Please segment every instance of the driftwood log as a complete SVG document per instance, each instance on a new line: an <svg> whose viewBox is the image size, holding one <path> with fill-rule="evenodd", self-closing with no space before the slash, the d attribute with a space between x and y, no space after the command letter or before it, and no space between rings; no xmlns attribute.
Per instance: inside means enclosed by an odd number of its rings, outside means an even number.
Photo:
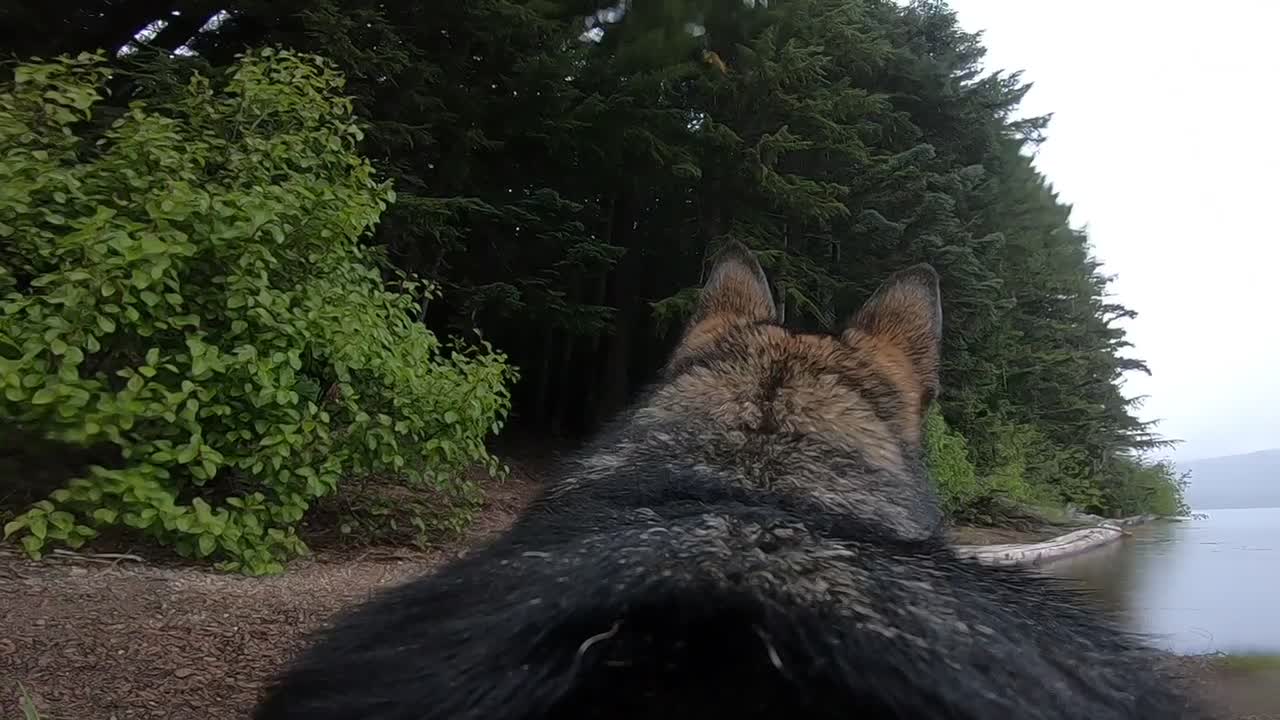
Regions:
<svg viewBox="0 0 1280 720"><path fill-rule="evenodd" d="M1117 520L1105 520L1098 525L1073 531L1042 542L1021 544L967 545L956 546L956 551L963 557L972 558L983 564L998 566L1033 566L1073 556L1115 541L1128 534L1125 529L1150 522L1155 516L1141 515Z"/></svg>

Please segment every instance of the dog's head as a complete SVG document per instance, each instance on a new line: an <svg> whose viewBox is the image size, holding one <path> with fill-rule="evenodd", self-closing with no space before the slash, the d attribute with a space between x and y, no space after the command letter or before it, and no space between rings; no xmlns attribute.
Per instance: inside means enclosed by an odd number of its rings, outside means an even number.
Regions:
<svg viewBox="0 0 1280 720"><path fill-rule="evenodd" d="M735 244L721 252L702 291L701 301L667 368L668 399L722 425L748 432L813 433L842 438L842 444L864 447L892 437L919 444L924 415L938 391L942 322L938 276L929 265L917 265L892 275L836 334L793 332L779 325L770 287L759 264L745 248Z"/></svg>
<svg viewBox="0 0 1280 720"><path fill-rule="evenodd" d="M854 506L882 518L896 514L908 526L924 520L933 498L921 462L923 418L938 391L942 323L938 275L928 265L917 265L892 275L836 333L800 333L781 326L764 272L749 251L735 243L720 253L703 289L700 302L664 373L666 377L642 414L698 431L701 443L731 446L734 465L763 484L821 497L827 505Z"/></svg>

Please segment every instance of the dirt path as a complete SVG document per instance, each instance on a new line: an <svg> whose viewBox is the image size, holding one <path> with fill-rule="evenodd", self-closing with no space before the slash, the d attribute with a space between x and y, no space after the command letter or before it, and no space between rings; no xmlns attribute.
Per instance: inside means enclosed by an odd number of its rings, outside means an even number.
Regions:
<svg viewBox="0 0 1280 720"><path fill-rule="evenodd" d="M31 562L9 548L0 548L0 719L19 718L19 681L33 698L43 720L81 720L145 718L176 720L247 717L262 683L296 650L307 633L380 588L413 578L466 551L462 549L507 526L537 489L531 480L513 478L489 490L489 500L473 533L462 543L433 552L379 552L337 562L299 560L282 576L251 579L185 567L167 567L125 562L114 565L74 560Z"/></svg>
<svg viewBox="0 0 1280 720"><path fill-rule="evenodd" d="M0 549L0 720L20 717L17 683L25 685L45 720L160 718L175 720L246 717L264 681L297 649L308 632L326 623L334 614L366 598L380 588L417 576L466 551L465 547L506 527L538 488L534 481L518 476L489 490L489 502L471 535L457 545L426 553L382 551L339 561L299 561L283 576L257 579L219 574L193 568L122 562L115 564L70 560L30 562L8 548ZM1280 667L1245 673L1208 659L1186 658L1177 665L1189 684L1206 694L1226 718L1280 720Z"/></svg>

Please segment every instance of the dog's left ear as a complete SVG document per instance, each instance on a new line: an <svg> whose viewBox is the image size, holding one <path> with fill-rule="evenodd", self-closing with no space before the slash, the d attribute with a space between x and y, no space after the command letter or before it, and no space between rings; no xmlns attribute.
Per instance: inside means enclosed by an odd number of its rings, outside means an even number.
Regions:
<svg viewBox="0 0 1280 720"><path fill-rule="evenodd" d="M692 321L693 326L708 318L717 317L726 320L744 320L750 322L766 322L776 319L776 310L771 291L764 272L752 253L744 245L734 242L724 247L716 256L711 272L701 292L699 304Z"/></svg>
<svg viewBox="0 0 1280 720"><path fill-rule="evenodd" d="M842 336L848 344L857 344L862 338L871 338L874 343L887 350L888 362L901 368L919 389L921 413L938 394L942 335L942 316L939 278L935 270L927 264L918 264L894 274L881 286L850 321Z"/></svg>
<svg viewBox="0 0 1280 720"><path fill-rule="evenodd" d="M771 291L763 270L754 256L746 247L736 242L731 242L716 254L709 276L702 289L697 307L671 360L672 367L683 357L709 347L730 328L744 324L775 321L776 311Z"/></svg>

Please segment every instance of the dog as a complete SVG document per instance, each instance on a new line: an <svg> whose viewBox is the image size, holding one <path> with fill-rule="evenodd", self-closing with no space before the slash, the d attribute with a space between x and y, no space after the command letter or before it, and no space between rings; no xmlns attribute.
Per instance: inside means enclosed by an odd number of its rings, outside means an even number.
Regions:
<svg viewBox="0 0 1280 720"><path fill-rule="evenodd" d="M1115 625L1076 590L1027 570L985 567L956 556L942 537L943 519L923 458L923 418L938 392L942 321L938 275L925 264L892 275L837 334L800 333L779 326L768 280L749 250L734 244L719 253L696 310L656 385L564 467L511 529L485 547L431 575L390 590L336 622L268 688L256 712L257 720L475 720L565 718L695 718L1158 719L1202 717L1160 672L1156 653Z"/></svg>

